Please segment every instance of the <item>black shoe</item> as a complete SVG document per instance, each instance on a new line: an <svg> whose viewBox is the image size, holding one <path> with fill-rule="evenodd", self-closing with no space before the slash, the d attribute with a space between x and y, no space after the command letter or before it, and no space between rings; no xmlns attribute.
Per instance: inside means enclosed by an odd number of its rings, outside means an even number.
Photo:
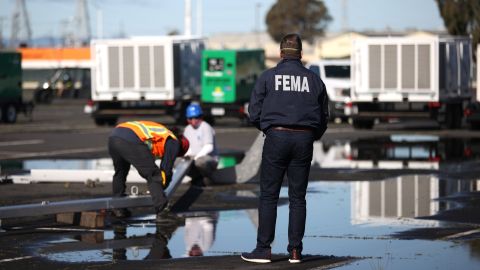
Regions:
<svg viewBox="0 0 480 270"><path fill-rule="evenodd" d="M289 262L292 263L301 263L303 258L302 257L301 251L295 248L294 248L290 251Z"/></svg>
<svg viewBox="0 0 480 270"><path fill-rule="evenodd" d="M161 210L157 212L155 221L158 223L173 223L177 222L178 218L178 216L174 213L170 211L171 207L169 204Z"/></svg>
<svg viewBox="0 0 480 270"><path fill-rule="evenodd" d="M128 209L124 208L121 208L117 209L113 209L112 211L112 215L118 218L127 218L131 216L131 212Z"/></svg>
<svg viewBox="0 0 480 270"><path fill-rule="evenodd" d="M246 261L250 262L259 263L270 263L271 261L271 249L267 248L268 249L256 248L251 252L249 253L242 253L241 258Z"/></svg>

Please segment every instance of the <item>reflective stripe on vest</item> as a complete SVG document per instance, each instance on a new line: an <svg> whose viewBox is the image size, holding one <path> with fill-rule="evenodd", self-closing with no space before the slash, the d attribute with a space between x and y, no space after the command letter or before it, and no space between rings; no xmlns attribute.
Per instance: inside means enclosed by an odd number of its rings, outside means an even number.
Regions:
<svg viewBox="0 0 480 270"><path fill-rule="evenodd" d="M164 154L164 149L165 143L168 137L172 137L173 139L177 139L175 135L163 125L150 121L132 121L119 124L117 127L129 128L148 146L154 156L161 158Z"/></svg>

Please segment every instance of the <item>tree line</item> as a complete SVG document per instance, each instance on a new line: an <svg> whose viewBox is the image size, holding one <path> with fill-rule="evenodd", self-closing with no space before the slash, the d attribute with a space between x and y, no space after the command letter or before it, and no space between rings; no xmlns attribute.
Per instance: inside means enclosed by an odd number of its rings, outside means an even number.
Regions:
<svg viewBox="0 0 480 270"><path fill-rule="evenodd" d="M327 8L322 0L278 0L267 13L266 21L268 34L278 43L284 35L288 33L297 33L301 35L303 39L311 43L317 37L323 36L328 25L332 19ZM445 27L450 35L472 36L472 44L475 49L480 40L480 0L434 0L437 4L439 12L444 22Z"/></svg>

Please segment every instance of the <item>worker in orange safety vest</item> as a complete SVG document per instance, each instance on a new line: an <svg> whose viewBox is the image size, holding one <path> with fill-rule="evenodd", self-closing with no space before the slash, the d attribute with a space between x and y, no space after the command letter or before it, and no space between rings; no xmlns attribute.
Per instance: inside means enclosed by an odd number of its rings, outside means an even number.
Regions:
<svg viewBox="0 0 480 270"><path fill-rule="evenodd" d="M126 188L126 178L130 169L130 165L133 165L141 176L147 180L148 186L152 197L153 203L157 216L157 221L161 221L167 210L168 201L165 195L164 190L169 184L171 180L173 167L176 157L183 156L187 151L189 147L189 141L182 135L178 136L163 125L152 121L131 121L122 123L116 126L109 137L108 149L113 162L115 172L112 180L113 197L121 197L126 196L125 192ZM112 210L113 215L120 218L129 217L131 214L129 210L125 208ZM155 159L161 159L160 168L155 163Z"/></svg>

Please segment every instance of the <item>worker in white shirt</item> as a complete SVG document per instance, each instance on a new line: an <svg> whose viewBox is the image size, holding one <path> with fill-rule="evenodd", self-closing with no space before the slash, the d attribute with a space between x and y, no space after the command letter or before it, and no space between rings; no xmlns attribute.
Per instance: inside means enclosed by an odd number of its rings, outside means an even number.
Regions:
<svg viewBox="0 0 480 270"><path fill-rule="evenodd" d="M193 165L188 175L192 178L192 185L204 186L212 183L210 177L217 168L218 162L218 154L215 139L215 130L202 118L203 114L202 110L199 104L193 103L186 108L186 117L189 125L185 129L183 135L188 139L190 144L189 149L185 155L193 160Z"/></svg>

